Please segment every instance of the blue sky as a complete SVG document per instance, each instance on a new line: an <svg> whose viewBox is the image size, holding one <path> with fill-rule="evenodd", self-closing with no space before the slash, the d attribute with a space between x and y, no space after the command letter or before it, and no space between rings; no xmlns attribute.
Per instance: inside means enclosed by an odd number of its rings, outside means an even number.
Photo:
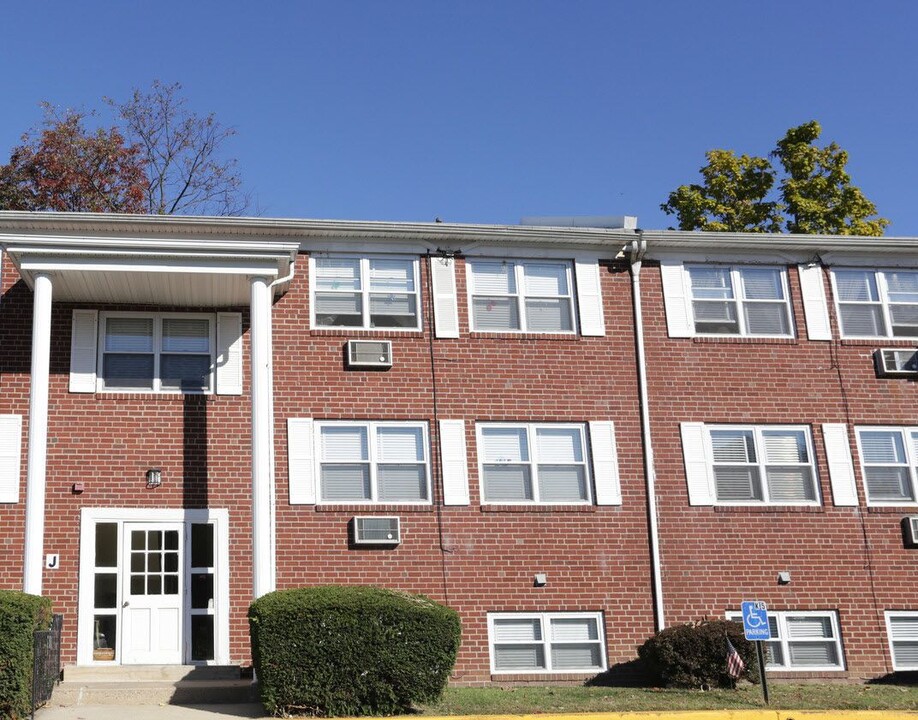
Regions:
<svg viewBox="0 0 918 720"><path fill-rule="evenodd" d="M514 224L527 215L636 214L643 228L663 228L673 223L658 207L678 184L696 181L705 151L716 146L765 155L787 128L815 118L824 126L824 137L849 150L851 176L892 223L886 234L918 235L918 90L918 55L913 51L918 3L850 0L627 2L576 0L245 2L96 2L20 2L4 5L0 46L0 156L4 159L23 131L41 121L40 101L82 108L99 107L102 95L125 99L133 86L147 87L154 78L183 84L190 105L199 112L215 111L222 122L239 130L229 147L264 216L389 220L433 220Z"/></svg>

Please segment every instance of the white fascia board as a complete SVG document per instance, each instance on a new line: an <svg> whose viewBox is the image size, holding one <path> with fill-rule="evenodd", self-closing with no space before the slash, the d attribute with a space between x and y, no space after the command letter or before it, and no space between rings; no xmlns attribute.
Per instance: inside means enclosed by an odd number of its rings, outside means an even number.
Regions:
<svg viewBox="0 0 918 720"><path fill-rule="evenodd" d="M646 257L661 261L676 261L684 263L712 264L737 263L747 264L776 265L805 264L814 258L814 254L810 252L804 255L780 250L769 251L769 249L760 247L755 251L723 247L706 252L695 248L688 251L678 251L669 249L659 252L652 252L649 247Z"/></svg>
<svg viewBox="0 0 918 720"><path fill-rule="evenodd" d="M642 236L648 243L648 255L655 258L669 249L683 253L692 250L699 252L746 251L754 252L779 251L794 253L796 257L831 252L873 254L918 254L918 237L867 237L859 236L708 232L686 231L655 231L643 231Z"/></svg>
<svg viewBox="0 0 918 720"><path fill-rule="evenodd" d="M113 271L159 273L189 273L239 275L252 275L272 277L279 275L276 263L248 263L242 264L229 261L218 262L201 260L197 262L176 258L163 258L145 262L138 259L95 259L59 258L28 258L21 261L20 268L21 272L64 272L68 271L87 272L102 272Z"/></svg>
<svg viewBox="0 0 918 720"><path fill-rule="evenodd" d="M67 249L74 251L91 252L106 250L135 250L143 252L211 252L215 251L232 252L256 252L279 256L292 257L298 251L298 242L275 240L239 239L196 237L152 237L139 234L132 236L80 235L43 233L35 234L18 230L6 231L0 222L0 242L10 252L26 252L30 250Z"/></svg>

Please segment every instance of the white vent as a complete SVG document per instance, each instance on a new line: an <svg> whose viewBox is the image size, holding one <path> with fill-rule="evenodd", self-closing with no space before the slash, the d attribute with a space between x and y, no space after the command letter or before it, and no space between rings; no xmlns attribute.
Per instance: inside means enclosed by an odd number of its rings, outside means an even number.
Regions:
<svg viewBox="0 0 918 720"><path fill-rule="evenodd" d="M347 344L347 361L348 367L392 367L392 346L390 341L350 340Z"/></svg>
<svg viewBox="0 0 918 720"><path fill-rule="evenodd" d="M897 377L909 376L918 377L918 349L905 349L881 348L875 351L875 360L878 377Z"/></svg>
<svg viewBox="0 0 918 720"><path fill-rule="evenodd" d="M908 547L914 548L918 547L918 516L907 516L902 520L905 545Z"/></svg>
<svg viewBox="0 0 918 720"><path fill-rule="evenodd" d="M389 517L367 516L367 517L353 517L353 542L357 545L395 545L401 543L400 532L400 517Z"/></svg>

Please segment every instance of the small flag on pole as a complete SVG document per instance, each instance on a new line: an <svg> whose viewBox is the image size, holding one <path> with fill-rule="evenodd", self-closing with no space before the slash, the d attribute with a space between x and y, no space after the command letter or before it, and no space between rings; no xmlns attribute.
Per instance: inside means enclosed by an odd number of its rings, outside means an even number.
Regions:
<svg viewBox="0 0 918 720"><path fill-rule="evenodd" d="M729 639L729 637L726 638L727 646L727 672L729 676L735 680L739 678L745 669L745 664L737 651Z"/></svg>

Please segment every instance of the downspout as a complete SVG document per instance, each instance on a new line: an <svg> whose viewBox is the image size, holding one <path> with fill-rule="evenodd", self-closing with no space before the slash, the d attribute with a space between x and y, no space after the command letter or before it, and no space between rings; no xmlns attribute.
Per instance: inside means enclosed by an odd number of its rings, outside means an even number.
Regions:
<svg viewBox="0 0 918 720"><path fill-rule="evenodd" d="M638 229L638 238L631 243L630 252L630 261L635 329L636 355L638 372L642 438L647 495L647 506L654 610L656 631L665 629L664 610L655 485L655 468L651 437L649 396L646 366L641 297L640 274L643 258L646 251L646 242L643 238L643 233Z"/></svg>

